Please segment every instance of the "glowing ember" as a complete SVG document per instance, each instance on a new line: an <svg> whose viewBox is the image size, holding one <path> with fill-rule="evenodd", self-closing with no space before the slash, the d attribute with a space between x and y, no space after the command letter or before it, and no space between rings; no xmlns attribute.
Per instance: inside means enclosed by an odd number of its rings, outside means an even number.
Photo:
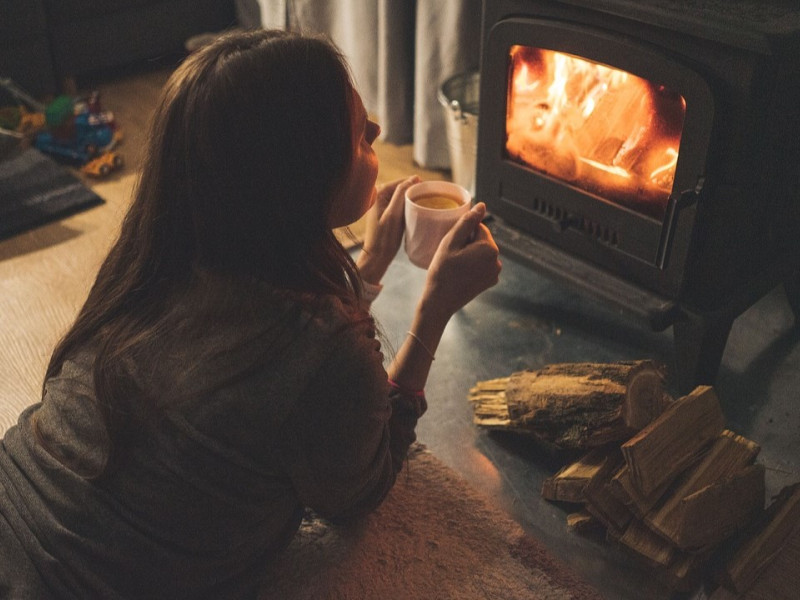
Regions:
<svg viewBox="0 0 800 600"><path fill-rule="evenodd" d="M510 49L510 76L506 128L506 150L510 156L535 169L608 199L656 217L662 217L673 184L686 106L685 101L680 95L624 71L558 52L516 45Z"/></svg>

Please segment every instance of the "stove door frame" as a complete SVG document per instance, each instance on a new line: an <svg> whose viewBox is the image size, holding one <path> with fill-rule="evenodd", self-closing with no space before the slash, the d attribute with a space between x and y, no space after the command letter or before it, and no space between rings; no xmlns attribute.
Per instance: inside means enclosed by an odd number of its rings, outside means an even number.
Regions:
<svg viewBox="0 0 800 600"><path fill-rule="evenodd" d="M714 118L714 97L706 80L664 50L616 33L557 20L515 17L498 21L488 32L482 52L476 183L476 199L485 201L491 213L510 225L655 292L675 298L680 294L694 225L694 206L701 193ZM506 115L509 71L508 64L509 48L514 45L531 46L575 55L628 72L676 91L685 98L687 106L674 182L665 218L661 221L620 206L588 192L505 158Z"/></svg>

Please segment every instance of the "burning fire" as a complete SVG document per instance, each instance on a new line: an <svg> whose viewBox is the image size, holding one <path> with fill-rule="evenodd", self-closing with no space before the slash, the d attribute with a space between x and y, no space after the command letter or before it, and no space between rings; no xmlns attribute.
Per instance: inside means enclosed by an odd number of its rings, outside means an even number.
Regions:
<svg viewBox="0 0 800 600"><path fill-rule="evenodd" d="M618 203L655 217L662 217L673 185L686 106L683 97L660 86L626 72L559 52L516 45L510 49L510 74L506 127L506 149L510 156L535 169Z"/></svg>

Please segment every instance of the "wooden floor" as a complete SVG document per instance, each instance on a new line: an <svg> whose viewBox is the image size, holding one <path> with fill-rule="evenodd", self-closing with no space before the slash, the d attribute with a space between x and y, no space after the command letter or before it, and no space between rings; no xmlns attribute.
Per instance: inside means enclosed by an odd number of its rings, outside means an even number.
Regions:
<svg viewBox="0 0 800 600"><path fill-rule="evenodd" d="M141 161L140 151L146 138L147 125L170 69L161 67L127 74L96 82L82 92L99 89L104 109L112 111L125 136L120 149L126 161L124 169L101 181L84 179L105 200L104 204L0 242L0 379L0 433L15 421L20 410L39 399L43 373L53 347L74 318L88 291L98 267L115 237L129 202ZM447 178L447 173L419 169L412 163L411 146L394 146L376 142L376 148L381 161L379 184L417 173L424 179ZM360 232L360 224L355 224L352 229L357 236Z"/></svg>

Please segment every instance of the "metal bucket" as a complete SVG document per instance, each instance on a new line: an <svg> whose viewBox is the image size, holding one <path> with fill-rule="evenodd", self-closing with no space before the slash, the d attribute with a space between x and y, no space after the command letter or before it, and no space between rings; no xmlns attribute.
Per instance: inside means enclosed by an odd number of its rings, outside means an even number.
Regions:
<svg viewBox="0 0 800 600"><path fill-rule="evenodd" d="M456 75L446 80L438 90L438 99L445 113L446 129L453 181L468 190L474 198L475 192L475 180L477 145L477 124L479 104L479 72L475 71Z"/></svg>

